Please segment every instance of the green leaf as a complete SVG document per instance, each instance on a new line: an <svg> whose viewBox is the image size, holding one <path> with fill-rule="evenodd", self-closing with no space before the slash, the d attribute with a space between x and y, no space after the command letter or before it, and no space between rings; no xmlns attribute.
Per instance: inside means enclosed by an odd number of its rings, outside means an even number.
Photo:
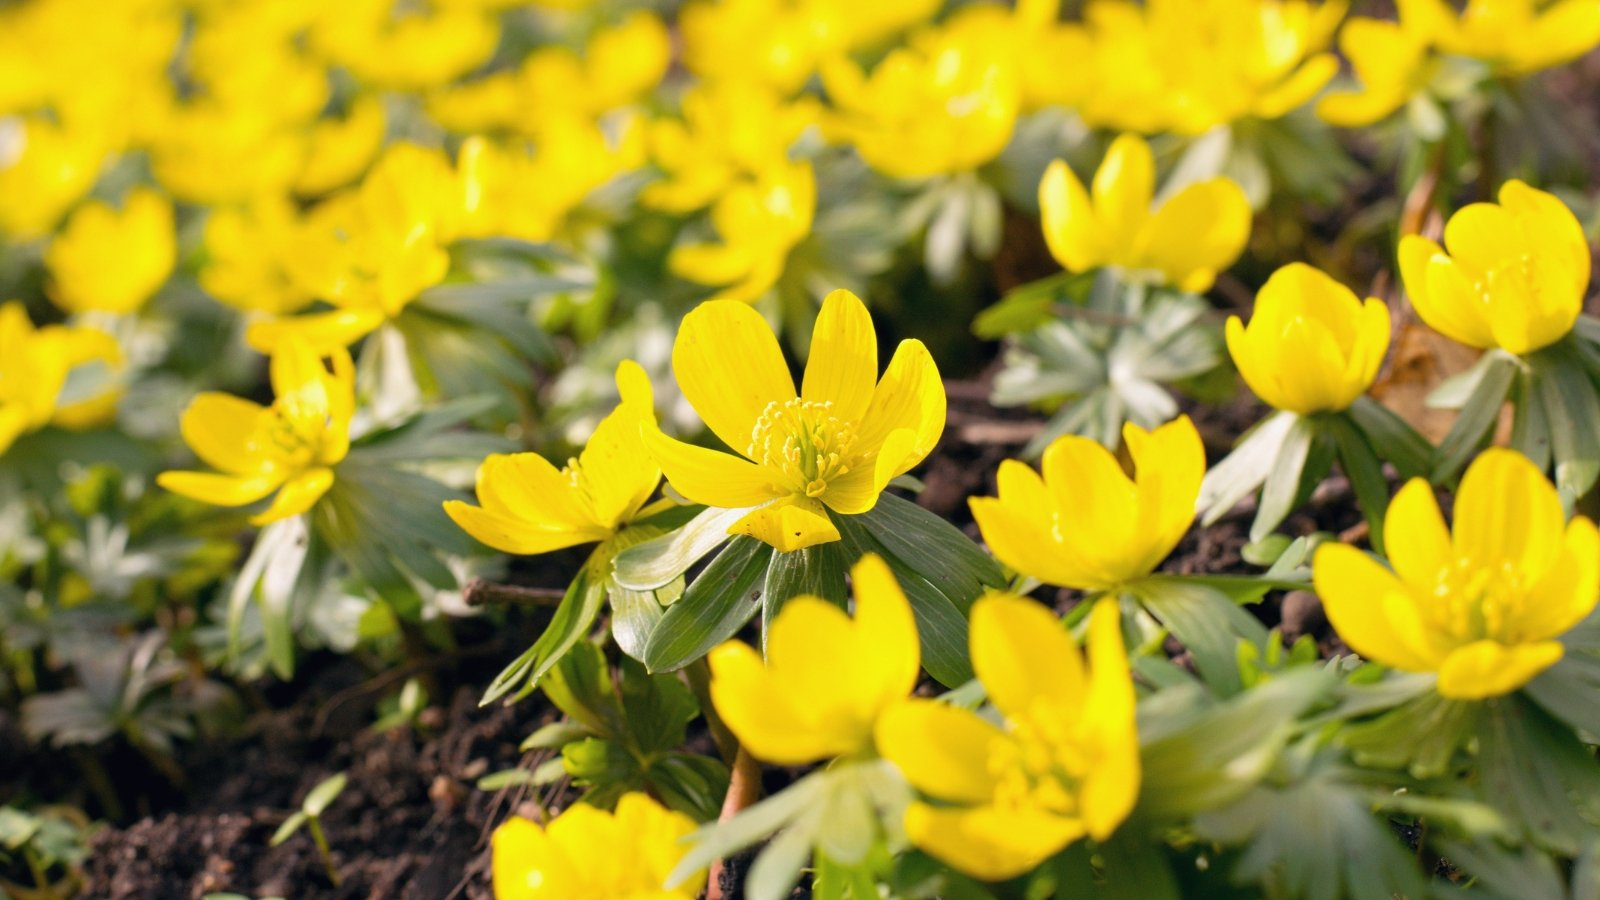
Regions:
<svg viewBox="0 0 1600 900"><path fill-rule="evenodd" d="M309 792L302 803L302 810L310 817L319 817L347 786L348 780L346 773L340 772L322 781Z"/></svg>
<svg viewBox="0 0 1600 900"><path fill-rule="evenodd" d="M487 705L515 688L521 697L532 690L572 647L588 634L600 610L604 596L604 586L594 581L587 564L574 577L545 630L531 648L498 675L486 691L479 705Z"/></svg>
<svg viewBox="0 0 1600 900"><path fill-rule="evenodd" d="M1257 513L1249 533L1251 541L1259 541L1275 530L1292 511L1300 495L1305 477L1312 467L1308 463L1318 434L1312 419L1296 416L1287 430L1278 454L1269 465L1263 487Z"/></svg>
<svg viewBox="0 0 1600 900"><path fill-rule="evenodd" d="M526 769L518 768L498 771L484 776L477 781L475 785L477 790L485 792L494 792L513 787L531 786L536 783L534 773Z"/></svg>
<svg viewBox="0 0 1600 900"><path fill-rule="evenodd" d="M669 753L651 763L644 776L645 783L668 807L685 813L700 822L714 820L717 816L728 789L730 778L728 768L721 761L697 754L681 753Z"/></svg>
<svg viewBox="0 0 1600 900"><path fill-rule="evenodd" d="M1338 734L1337 740L1351 751L1353 758L1362 766L1404 769L1418 779L1448 775L1454 768L1457 751L1473 733L1480 710L1480 704L1449 700L1429 691L1371 720L1347 725Z"/></svg>
<svg viewBox="0 0 1600 900"><path fill-rule="evenodd" d="M297 811L284 821L269 840L269 847L276 847L286 841L306 823L308 816L302 811Z"/></svg>
<svg viewBox="0 0 1600 900"><path fill-rule="evenodd" d="M1098 845L1097 849L1103 862L1103 881L1095 895L1100 900L1178 900L1182 896L1174 873L1160 843L1149 840L1143 831L1123 826L1109 841Z"/></svg>
<svg viewBox="0 0 1600 900"><path fill-rule="evenodd" d="M1600 704L1594 700L1600 696L1600 659L1589 653L1568 648L1561 660L1534 679L1522 689L1524 694L1552 715L1588 735L1591 742L1600 737Z"/></svg>
<svg viewBox="0 0 1600 900"><path fill-rule="evenodd" d="M1006 294L1000 302L979 313L972 326L973 334L984 340L997 340L1009 334L1032 330L1052 319L1057 301L1082 302L1094 280L1094 273L1073 273L1063 272L1018 287Z"/></svg>
<svg viewBox="0 0 1600 900"><path fill-rule="evenodd" d="M1292 413L1280 411L1272 414L1250 430L1228 456L1208 471L1203 481L1197 505L1202 512L1201 525L1208 528L1264 483L1267 474L1283 453L1285 444L1299 417Z"/></svg>
<svg viewBox="0 0 1600 900"><path fill-rule="evenodd" d="M826 770L818 769L779 792L747 808L728 820L707 824L684 839L690 848L666 879L669 889L713 863L761 841L785 827L814 805L827 786Z"/></svg>
<svg viewBox="0 0 1600 900"><path fill-rule="evenodd" d="M1514 412L1510 437L1510 446L1530 459L1540 471L1549 471L1552 453L1550 427L1545 406L1541 399L1530 392L1529 378L1518 378L1514 383L1509 396Z"/></svg>
<svg viewBox="0 0 1600 900"><path fill-rule="evenodd" d="M614 578L618 584L631 590L644 591L658 588L683 575L696 563L729 539L727 528L745 514L746 510L707 508L677 530L626 549L617 554L613 564Z"/></svg>
<svg viewBox="0 0 1600 900"><path fill-rule="evenodd" d="M1600 474L1600 399L1595 383L1558 343L1532 359L1533 371L1529 377L1533 398L1544 406L1545 422L1549 431L1556 484L1568 508L1594 485Z"/></svg>
<svg viewBox="0 0 1600 900"><path fill-rule="evenodd" d="M1478 379L1451 429L1439 446L1430 480L1437 484L1452 480L1490 436L1519 369L1519 362L1507 355L1489 351L1480 362L1481 371L1475 368Z"/></svg>
<svg viewBox="0 0 1600 900"><path fill-rule="evenodd" d="M1364 435L1380 457L1393 465L1401 479L1428 476L1432 468L1434 452L1433 446L1398 415L1371 397L1364 395L1357 399L1345 413Z"/></svg>
<svg viewBox="0 0 1600 900"><path fill-rule="evenodd" d="M1268 636L1266 628L1253 615L1239 607L1231 598L1207 585L1175 577L1157 577L1140 580L1126 589L1148 612L1162 623L1191 653L1197 670L1206 684L1222 696L1232 695L1242 688L1238 666L1238 646L1241 639L1260 649L1265 646Z"/></svg>
<svg viewBox="0 0 1600 900"><path fill-rule="evenodd" d="M1535 843L1572 857L1600 837L1600 772L1591 753L1570 730L1537 705L1516 694L1485 702L1478 731L1479 773L1484 799L1498 808Z"/></svg>
<svg viewBox="0 0 1600 900"><path fill-rule="evenodd" d="M588 728L580 723L572 721L556 721L542 726L529 735L519 746L519 750L523 752L538 749L552 749L592 735Z"/></svg>
<svg viewBox="0 0 1600 900"><path fill-rule="evenodd" d="M674 671L702 657L718 644L734 635L758 610L766 570L773 552L770 546L747 536L738 536L691 582L681 598L669 608L645 647L644 662L652 672Z"/></svg>
<svg viewBox="0 0 1600 900"><path fill-rule="evenodd" d="M1389 485L1383 473L1381 461L1364 435L1344 413L1321 417L1320 423L1334 439L1339 466L1349 480L1370 532L1369 541L1376 553L1383 554L1384 520L1389 500Z"/></svg>
<svg viewBox="0 0 1600 900"><path fill-rule="evenodd" d="M1335 683L1331 674L1317 668L1290 671L1225 701L1216 702L1194 683L1161 691L1140 701L1139 708L1142 783L1138 810L1153 820L1180 819L1229 804L1240 798L1271 770L1287 740L1295 733L1295 718L1319 701Z"/></svg>
<svg viewBox="0 0 1600 900"><path fill-rule="evenodd" d="M845 609L847 597L845 578L847 566L839 542L831 542L791 552L774 552L768 565L762 595L761 645L764 653L770 627L787 601L799 595L817 596Z"/></svg>

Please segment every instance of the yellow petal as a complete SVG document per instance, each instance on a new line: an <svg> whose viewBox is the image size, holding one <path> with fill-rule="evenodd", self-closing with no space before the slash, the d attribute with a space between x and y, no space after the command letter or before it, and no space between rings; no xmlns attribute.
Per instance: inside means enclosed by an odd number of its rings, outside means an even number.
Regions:
<svg viewBox="0 0 1600 900"><path fill-rule="evenodd" d="M607 533L539 526L527 520L510 517L459 501L444 502L444 510L455 523L478 541L503 552L515 555L536 555L604 538Z"/></svg>
<svg viewBox="0 0 1600 900"><path fill-rule="evenodd" d="M1081 715L1093 755L1079 788L1080 815L1091 837L1103 842L1127 817L1137 801L1140 782L1140 761L1135 718L1136 697L1121 628L1121 612L1117 600L1107 597L1097 601L1090 619L1087 641L1090 671L1088 692Z"/></svg>
<svg viewBox="0 0 1600 900"><path fill-rule="evenodd" d="M778 493L765 469L745 459L723 452L696 446L668 437L650 424L644 424L642 432L646 446L675 490L693 502L721 508L740 508L760 505L775 497Z"/></svg>
<svg viewBox="0 0 1600 900"><path fill-rule="evenodd" d="M1124 424L1122 432L1135 468L1135 487L1140 511L1139 526L1147 546L1136 573L1141 575L1153 570L1172 552L1192 524L1206 465L1203 442L1191 420L1185 414L1148 433L1132 422Z"/></svg>
<svg viewBox="0 0 1600 900"><path fill-rule="evenodd" d="M1169 282L1189 291L1202 292L1210 288L1217 274L1232 265L1242 252L1248 240L1252 218L1249 202L1242 189L1230 179L1217 178L1188 186L1169 199L1151 216L1139 239L1149 267L1161 270Z"/></svg>
<svg viewBox="0 0 1600 900"><path fill-rule="evenodd" d="M292 336L301 339L320 352L326 353L347 347L382 325L386 316L378 309L343 309L324 313L315 313L255 322L246 329L246 341L251 348L263 353L273 353L277 347Z"/></svg>
<svg viewBox="0 0 1600 900"><path fill-rule="evenodd" d="M1029 871L1083 835L1085 829L1077 820L1030 808L1007 809L991 806L971 808L936 808L923 803L913 803L907 810L904 824L907 836L916 846L966 874L982 880L993 881L1008 879Z"/></svg>
<svg viewBox="0 0 1600 900"><path fill-rule="evenodd" d="M219 392L205 392L196 396L185 410L180 420L180 431L186 443L204 463L216 469L233 474L243 475L259 468L263 459L255 443L262 417L267 412L260 404Z"/></svg>
<svg viewBox="0 0 1600 900"><path fill-rule="evenodd" d="M902 428L909 429L915 436L911 454L900 461L901 473L914 466L933 450L944 430L947 411L946 395L938 370L927 348L919 340L906 340L901 342L874 392L863 422L857 426L857 446L863 450L877 450L894 431Z"/></svg>
<svg viewBox="0 0 1600 900"><path fill-rule="evenodd" d="M614 375L622 405L632 408L641 415L654 419L654 390L648 375L639 363L629 359L620 362Z"/></svg>
<svg viewBox="0 0 1600 900"><path fill-rule="evenodd" d="M579 479L591 502L594 516L598 523L613 529L629 521L655 490L661 476L661 470L646 444L641 429L653 427L653 418L640 412L638 405L623 402L600 422L579 456Z"/></svg>
<svg viewBox="0 0 1600 900"><path fill-rule="evenodd" d="M825 299L816 321L801 394L807 401L832 402L834 415L844 422L855 423L863 419L872 400L878 373L876 335L871 317L862 301L849 291L836 289Z"/></svg>
<svg viewBox="0 0 1600 900"><path fill-rule="evenodd" d="M1099 230L1088 193L1065 161L1055 160L1048 167L1039 188L1042 227L1046 243L1055 260L1070 272L1084 272L1103 263L1099 249Z"/></svg>
<svg viewBox="0 0 1600 900"><path fill-rule="evenodd" d="M840 540L840 534L820 503L814 501L783 498L754 509L727 529L730 534L741 534L756 538L782 552L790 552L819 544Z"/></svg>
<svg viewBox="0 0 1600 900"><path fill-rule="evenodd" d="M1138 135L1124 134L1114 140L1095 174L1092 185L1092 197L1097 224L1102 231L1102 240L1110 247L1132 246L1150 214L1149 210L1154 192L1154 161L1148 144Z"/></svg>
<svg viewBox="0 0 1600 900"><path fill-rule="evenodd" d="M1520 634L1537 639L1558 637L1583 620L1593 611L1600 597L1600 533L1591 521L1580 516L1568 523L1561 552L1550 569L1528 592L1533 603L1525 605L1511 626Z"/></svg>
<svg viewBox="0 0 1600 900"><path fill-rule="evenodd" d="M1066 549L1053 540L1048 530L1040 531L1033 509L1013 505L1000 498L969 497L969 507L985 542L994 556L1010 569L1031 576L1049 584L1066 587L1088 588L1091 580L1084 572L1064 559Z"/></svg>
<svg viewBox="0 0 1600 900"><path fill-rule="evenodd" d="M1396 634L1397 624L1391 621L1387 607L1392 596L1399 605L1414 605L1404 586L1392 573L1361 551L1344 544L1325 544L1317 550L1313 562L1313 582L1330 622L1346 644L1365 658L1408 671L1425 672L1434 670L1434 661L1413 649L1423 636Z"/></svg>
<svg viewBox="0 0 1600 900"><path fill-rule="evenodd" d="M543 457L534 453L492 454L484 460L476 476L476 494L484 509L500 517L520 522L532 529L583 532L593 529L603 531L582 501L567 475Z"/></svg>
<svg viewBox="0 0 1600 900"><path fill-rule="evenodd" d="M712 671L711 694L715 708L743 746L759 759L779 765L802 765L832 756L833 752L825 734L795 727L807 718L790 693L779 688L757 652L740 642L728 642L713 650L707 657Z"/></svg>
<svg viewBox="0 0 1600 900"><path fill-rule="evenodd" d="M1385 515L1385 537L1390 563L1401 580L1413 590L1422 593L1431 592L1439 582L1439 576L1455 563L1450 533L1446 526L1431 487L1424 478L1414 478L1407 482L1394 497Z"/></svg>
<svg viewBox="0 0 1600 900"><path fill-rule="evenodd" d="M1518 689L1560 660L1564 652L1563 645L1554 641L1508 646L1488 640L1481 640L1460 647L1448 655L1439 671L1437 686L1440 695L1451 699L1476 700L1504 695Z"/></svg>
<svg viewBox="0 0 1600 900"><path fill-rule="evenodd" d="M1453 536L1454 556L1464 565L1496 572L1506 566L1523 578L1532 579L1543 574L1561 551L1565 520L1557 490L1528 459L1515 451L1492 447L1479 455L1467 469L1455 499Z"/></svg>
<svg viewBox="0 0 1600 900"><path fill-rule="evenodd" d="M324 495L334 482L334 473L330 468L318 467L306 471L286 481L280 489L268 509L250 519L252 525L261 526L305 513Z"/></svg>
<svg viewBox="0 0 1600 900"><path fill-rule="evenodd" d="M1463 344L1483 348L1494 346L1493 339L1481 309L1482 305L1471 283L1436 243L1420 236L1408 235L1400 240L1398 258L1406 292L1418 314L1431 328Z"/></svg>
<svg viewBox="0 0 1600 900"><path fill-rule="evenodd" d="M268 475L253 477L242 477L204 472L168 471L157 475L157 484L172 492L203 502L221 506L233 507L247 505L266 497L283 481L281 475Z"/></svg>
<svg viewBox="0 0 1600 900"><path fill-rule="evenodd" d="M878 555L866 554L851 569L851 580L855 603L854 615L858 646L864 651L874 673L870 682L858 686L862 693L876 693L875 707L879 710L907 695L915 688L920 667L920 648L916 623L909 602L889 566Z"/></svg>
<svg viewBox="0 0 1600 900"><path fill-rule="evenodd" d="M1255 103L1255 116L1264 119L1280 118L1309 101L1339 72L1339 61L1332 53L1322 53L1307 59L1286 79L1275 88L1261 95Z"/></svg>
<svg viewBox="0 0 1600 900"><path fill-rule="evenodd" d="M992 702L1008 719L1021 722L1061 715L1063 710L1076 708L1082 703L1085 678L1080 651L1055 614L1037 602L1005 594L991 594L979 600L972 609L970 635L972 663Z"/></svg>
<svg viewBox="0 0 1600 900"><path fill-rule="evenodd" d="M993 798L997 780L988 768L993 742L1005 740L1004 733L975 713L937 701L915 698L889 708L878 721L875 734L879 752L897 766L908 782L925 794L958 803L981 803Z"/></svg>
<svg viewBox="0 0 1600 900"><path fill-rule="evenodd" d="M753 308L735 301L707 301L688 314L683 321L673 348L673 367L681 391L714 434L736 452L744 452L750 443L752 430L769 403L781 403L796 397L791 377L771 328Z"/></svg>
<svg viewBox="0 0 1600 900"><path fill-rule="evenodd" d="M544 830L530 820L514 815L496 828L492 836L492 875L494 896L500 900L534 900L582 884L581 876L561 851L551 843Z"/></svg>

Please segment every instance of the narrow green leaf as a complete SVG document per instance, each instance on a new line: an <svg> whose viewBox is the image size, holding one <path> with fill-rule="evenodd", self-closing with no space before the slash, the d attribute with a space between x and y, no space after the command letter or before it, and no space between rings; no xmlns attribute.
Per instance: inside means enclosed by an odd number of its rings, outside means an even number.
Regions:
<svg viewBox="0 0 1600 900"><path fill-rule="evenodd" d="M1387 407L1370 397L1363 395L1345 412L1382 459L1394 465L1400 478L1426 477L1432 469L1435 448L1403 419Z"/></svg>
<svg viewBox="0 0 1600 900"><path fill-rule="evenodd" d="M302 811L311 817L319 817L347 786L348 778L345 773L340 772L322 781L309 792L302 803Z"/></svg>
<svg viewBox="0 0 1600 900"><path fill-rule="evenodd" d="M670 607L644 647L644 662L652 672L674 671L698 659L718 644L734 635L758 610L766 570L773 551L770 546L749 537L738 536L691 582L681 598Z"/></svg>
<svg viewBox="0 0 1600 900"><path fill-rule="evenodd" d="M1490 436L1519 369L1519 365L1514 359L1492 351L1485 354L1480 377L1449 432L1441 443L1436 454L1431 479L1436 485L1452 480Z"/></svg>
<svg viewBox="0 0 1600 900"><path fill-rule="evenodd" d="M1230 696L1242 688L1237 662L1239 641L1244 640L1261 650L1268 639L1267 631L1260 621L1226 595L1206 585L1177 578L1145 579L1129 587L1129 591L1148 612L1156 618L1188 649L1203 680L1221 696Z"/></svg>
<svg viewBox="0 0 1600 900"><path fill-rule="evenodd" d="M1228 456L1208 471L1203 481L1197 505L1202 514L1201 525L1208 528L1247 496L1263 484L1275 461L1282 456L1285 444L1299 417L1292 413L1280 411L1269 416L1247 433Z"/></svg>
<svg viewBox="0 0 1600 900"><path fill-rule="evenodd" d="M707 508L677 530L626 549L617 554L613 564L615 581L624 588L641 591L651 590L667 584L685 573L696 563L729 539L727 528L745 514L746 510Z"/></svg>
<svg viewBox="0 0 1600 900"><path fill-rule="evenodd" d="M308 818L304 811L297 811L284 821L269 840L269 847L277 847L286 841L305 824Z"/></svg>
<svg viewBox="0 0 1600 900"><path fill-rule="evenodd" d="M1535 367L1529 378L1531 391L1544 408L1545 422L1549 431L1556 484L1568 507L1589 490L1600 476L1600 400L1595 383L1568 355L1560 352L1559 345L1536 358Z"/></svg>
<svg viewBox="0 0 1600 900"><path fill-rule="evenodd" d="M1383 524L1389 500L1389 486L1382 469L1382 463L1365 436L1346 414L1334 414L1321 418L1322 424L1334 438L1339 466L1348 479L1370 531L1370 544L1377 553L1382 554L1384 545Z"/></svg>
<svg viewBox="0 0 1600 900"><path fill-rule="evenodd" d="M1303 480L1317 435L1316 427L1310 419L1296 416L1288 427L1282 444L1266 475L1256 516L1250 530L1250 540L1259 541L1275 530L1291 512L1300 493Z"/></svg>

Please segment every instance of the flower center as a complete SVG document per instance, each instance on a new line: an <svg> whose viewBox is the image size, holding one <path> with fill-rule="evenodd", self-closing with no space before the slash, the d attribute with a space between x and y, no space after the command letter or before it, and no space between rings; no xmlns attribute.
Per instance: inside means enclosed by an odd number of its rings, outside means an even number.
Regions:
<svg viewBox="0 0 1600 900"><path fill-rule="evenodd" d="M1042 809L1069 815L1076 811L1079 781L1086 768L1085 759L1077 747L1063 735L1035 724L1013 722L1008 739L992 744L987 763L996 780L996 805L1010 809Z"/></svg>
<svg viewBox="0 0 1600 900"><path fill-rule="evenodd" d="M273 406L273 415L265 418L265 426L261 441L275 454L277 464L285 468L299 468L309 465L317 455L327 422L315 423L287 413L280 403Z"/></svg>
<svg viewBox="0 0 1600 900"><path fill-rule="evenodd" d="M850 452L855 439L853 424L835 417L832 401L811 401L795 398L785 401L772 401L766 406L753 429L746 456L771 471L781 474L782 483L796 493L815 499L825 493L829 481L845 475L858 461Z"/></svg>
<svg viewBox="0 0 1600 900"><path fill-rule="evenodd" d="M1508 560L1493 568L1459 561L1441 574L1434 592L1439 604L1435 607L1435 618L1440 630L1463 642L1485 639L1514 642L1519 639L1516 626L1525 605L1527 588L1517 567Z"/></svg>

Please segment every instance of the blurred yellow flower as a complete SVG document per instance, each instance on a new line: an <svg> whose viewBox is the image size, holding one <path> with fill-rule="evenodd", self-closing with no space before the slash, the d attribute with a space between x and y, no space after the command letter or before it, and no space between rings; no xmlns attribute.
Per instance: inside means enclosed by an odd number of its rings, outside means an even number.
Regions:
<svg viewBox="0 0 1600 900"><path fill-rule="evenodd" d="M69 208L88 193L98 178L105 156L112 148L101 135L92 130L67 128L38 117L0 119L0 206L0 231L17 240L32 240L48 234Z"/></svg>
<svg viewBox="0 0 1600 900"><path fill-rule="evenodd" d="M916 846L965 873L984 880L1004 880L1030 870L1084 835L1105 841L1137 803L1141 775L1133 688L1115 599L1098 600L1088 623L1087 661L1069 632L1049 610L1031 600L993 593L973 606L970 637L973 667L1004 722L999 727L976 713L933 700L911 699L883 714L877 729L877 745L915 787L945 804L912 803L905 816L906 834Z"/></svg>
<svg viewBox="0 0 1600 900"><path fill-rule="evenodd" d="M138 187L128 194L120 211L96 200L77 208L44 256L51 278L50 295L59 307L70 312L100 311L124 314L136 311L166 282L177 258L172 204L158 192Z"/></svg>
<svg viewBox="0 0 1600 900"><path fill-rule="evenodd" d="M690 212L711 204L744 179L769 171L787 161L790 146L818 119L819 106L809 97L787 102L771 88L750 81L717 81L698 84L683 94L681 119L660 119L650 124L647 134L651 156L666 177L647 185L640 197L644 204L670 212Z"/></svg>
<svg viewBox="0 0 1600 900"><path fill-rule="evenodd" d="M1149 432L1129 422L1122 431L1135 472L1131 480L1112 453L1091 439L1070 435L1059 438L1044 451L1041 475L1019 460L1003 460L997 475L999 497L970 498L969 504L986 543L1000 561L1016 571L1053 585L1086 590L1109 590L1150 574L1176 546L1191 525L1205 468L1205 452L1198 433L1187 415Z"/></svg>
<svg viewBox="0 0 1600 900"><path fill-rule="evenodd" d="M307 133L302 164L292 186L295 193L307 197L319 196L346 185L358 178L379 154L386 133L386 119L381 99L375 96L365 96L354 100L344 118L326 118L318 120Z"/></svg>
<svg viewBox="0 0 1600 900"><path fill-rule="evenodd" d="M1143 4L1122 0L1092 0L1084 14L1091 55L1080 64L1093 72L1094 87L1085 93L1079 112L1092 126L1147 133L1167 131L1193 135L1242 119L1277 119L1311 100L1338 71L1338 61L1326 50L1347 6L1342 0L1317 5L1306 0L1151 0Z"/></svg>
<svg viewBox="0 0 1600 900"><path fill-rule="evenodd" d="M1401 4L1403 22L1426 34L1430 34L1444 52L1483 60L1510 74L1526 74L1574 60L1600 43L1600 6L1590 0L1557 0L1548 4L1534 0L1469 0L1459 15L1443 0L1411 0Z"/></svg>
<svg viewBox="0 0 1600 900"><path fill-rule="evenodd" d="M1251 223L1250 205L1241 187L1222 176L1188 185L1152 210L1155 187L1154 159L1146 142L1136 135L1122 135L1112 143L1088 190L1064 161L1057 160L1048 167L1039 189L1043 231L1052 256L1069 271L1080 272L1107 265L1117 266L1131 277L1148 278L1192 292L1208 290L1218 273L1234 263L1248 240Z"/></svg>
<svg viewBox="0 0 1600 900"><path fill-rule="evenodd" d="M258 526L305 513L334 485L334 467L348 452L354 401L354 371L350 357L342 348L331 351L331 373L312 346L295 338L284 341L271 358L270 379L276 398L270 407L221 392L201 392L185 410L179 424L183 438L199 459L219 472L171 471L160 473L156 482L168 491L219 506L245 506L277 493L269 507L249 521Z"/></svg>
<svg viewBox="0 0 1600 900"><path fill-rule="evenodd" d="M831 602L814 596L800 596L786 602L769 630L765 663L758 652L743 642L729 641L710 652L711 697L720 716L746 749L760 760L779 765L801 765L822 760L873 752L873 727L884 711L908 696L915 686L920 668L918 635L911 608L891 570L881 558L868 554L850 568L855 602L853 619Z"/></svg>
<svg viewBox="0 0 1600 900"><path fill-rule="evenodd" d="M647 11L634 11L614 26L597 31L580 54L564 46L544 46L532 52L515 70L504 70L430 94L428 111L446 128L463 133L503 130L530 136L541 134L546 122L564 117L590 118L635 103L659 84L671 62L671 37L659 17Z"/></svg>
<svg viewBox="0 0 1600 900"><path fill-rule="evenodd" d="M1427 238L1411 234L1402 238L1397 255L1408 296L1420 317L1432 328L1460 343L1479 348L1499 347L1518 355L1543 348L1565 337L1577 321L1589 283L1591 263L1590 245L1577 218L1558 198L1513 179L1501 186L1498 204L1476 202L1457 211L1449 220L1444 231L1444 248Z"/></svg>
<svg viewBox="0 0 1600 900"><path fill-rule="evenodd" d="M1516 690L1563 657L1560 636L1592 612L1600 593L1600 532L1583 516L1566 523L1557 491L1530 461L1511 450L1490 448L1469 466L1455 498L1453 533L1447 530L1430 486L1421 478L1408 482L1390 504L1384 524L1392 571L1348 544L1323 544L1314 558L1313 580L1333 626L1351 649L1372 660L1406 671L1438 673L1437 690L1445 697L1469 700L1498 696Z"/></svg>
<svg viewBox="0 0 1600 900"><path fill-rule="evenodd" d="M120 348L113 337L94 328L54 325L35 329L23 305L18 300L0 304L0 455L10 448L19 436L53 424L69 428L85 428L102 424L113 412L120 392L109 376L124 362Z"/></svg>
<svg viewBox="0 0 1600 900"><path fill-rule="evenodd" d="M1331 124L1342 127L1362 127L1382 120L1402 107L1425 87L1430 68L1428 38L1402 23L1363 17L1354 17L1347 22L1339 34L1340 47L1359 83L1354 90L1331 91L1317 103L1317 115Z"/></svg>
<svg viewBox="0 0 1600 900"><path fill-rule="evenodd" d="M662 806L645 794L632 792L622 795L613 814L581 802L573 804L544 827L515 815L496 828L491 840L493 889L496 900L694 900L706 882L703 870L670 891L663 886L678 862L691 847L681 841L697 826L691 818Z"/></svg>
<svg viewBox="0 0 1600 900"><path fill-rule="evenodd" d="M179 200L202 205L244 203L262 195L287 192L304 165L304 138L296 130L250 106L228 104L202 98L170 110L149 149L152 172L163 187Z"/></svg>
<svg viewBox="0 0 1600 900"><path fill-rule="evenodd" d="M723 242L686 244L675 247L668 258L669 269L676 275L703 285L725 286L713 299L756 301L777 283L785 268L790 251L810 233L815 203L816 182L809 162L779 162L753 180L739 182L728 188L712 206L711 221Z"/></svg>
<svg viewBox="0 0 1600 900"><path fill-rule="evenodd" d="M1075 107L1084 102L1093 82L1093 74L1087 66L1062 64L1063 60L1083 60L1091 57L1090 37L1080 24L1060 21L1060 0L1019 0L1014 9L985 2L959 8L948 20L947 27L982 45L1001 48L1019 69L1024 111L1030 111L1049 106Z"/></svg>
<svg viewBox="0 0 1600 900"><path fill-rule="evenodd" d="M970 171L997 157L1010 140L1022 100L1020 73L1007 48L985 39L990 33L984 28L963 28L959 22L915 34L907 46L894 49L868 75L847 56L826 60L822 72L832 110L823 122L833 139L853 146L874 169L896 178L919 178Z"/></svg>
<svg viewBox="0 0 1600 900"><path fill-rule="evenodd" d="M440 7L394 0L344 0L324 7L311 32L313 47L333 62L346 67L361 80L377 87L399 90L420 90L441 86L488 62L500 40L499 20L487 11L459 5Z"/></svg>
<svg viewBox="0 0 1600 900"><path fill-rule="evenodd" d="M205 262L199 276L201 286L216 299L240 310L282 315L296 311L311 302L313 296L292 277L291 268L301 221L293 202L282 195L266 195L243 207L215 209L208 217L204 230Z"/></svg>
<svg viewBox="0 0 1600 900"><path fill-rule="evenodd" d="M584 543L607 540L636 517L661 480L660 469L642 442L641 427L654 424L653 393L647 375L637 363L625 360L615 372L621 403L600 422L580 455L560 469L535 452L488 456L478 471L476 491L481 507L455 500L444 503L445 512L463 529L483 543L507 553L530 556Z"/></svg>
<svg viewBox="0 0 1600 900"><path fill-rule="evenodd" d="M1242 376L1257 396L1276 408L1304 415L1346 409L1372 385L1387 350L1391 326L1387 304L1374 297L1361 302L1352 291L1317 269L1299 262L1278 269L1260 290L1248 327L1236 316L1230 316L1226 325L1227 346Z"/></svg>
<svg viewBox="0 0 1600 900"><path fill-rule="evenodd" d="M802 386L798 394L772 329L750 305L734 301L706 301L684 318L673 348L673 367L680 389L710 430L738 455L686 444L647 428L646 441L674 489L693 502L721 508L752 508L728 532L753 536L784 552L840 539L827 511L855 515L871 510L889 481L918 464L933 448L943 431L946 413L945 393L932 357L920 340L902 340L881 381L877 379L877 338L869 312L854 294L841 290L828 295L817 318Z"/></svg>

